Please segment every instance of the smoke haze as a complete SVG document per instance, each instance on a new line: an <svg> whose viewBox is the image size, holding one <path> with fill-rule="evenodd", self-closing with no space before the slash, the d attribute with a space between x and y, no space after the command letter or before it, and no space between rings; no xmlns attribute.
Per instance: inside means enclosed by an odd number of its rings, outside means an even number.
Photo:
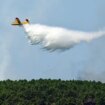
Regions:
<svg viewBox="0 0 105 105"><path fill-rule="evenodd" d="M9 45L8 47L9 44L4 43L6 42L3 43L4 39L2 42L1 40L0 47L0 53L1 51L0 55L1 53L0 58L0 80L4 80L6 77L5 76L5 72L9 69L10 61L10 57L8 49L9 49Z"/></svg>

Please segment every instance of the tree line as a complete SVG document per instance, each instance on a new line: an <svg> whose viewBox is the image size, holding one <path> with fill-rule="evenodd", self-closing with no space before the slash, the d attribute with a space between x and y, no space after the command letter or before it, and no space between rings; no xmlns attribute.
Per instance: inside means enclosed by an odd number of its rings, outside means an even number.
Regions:
<svg viewBox="0 0 105 105"><path fill-rule="evenodd" d="M92 81L71 80L60 80L43 79L35 80L33 79L29 81L27 80L17 80L11 81L13 80L8 80L0 81L0 105L105 105L105 83L98 82ZM94 104L86 104L90 102Z"/></svg>

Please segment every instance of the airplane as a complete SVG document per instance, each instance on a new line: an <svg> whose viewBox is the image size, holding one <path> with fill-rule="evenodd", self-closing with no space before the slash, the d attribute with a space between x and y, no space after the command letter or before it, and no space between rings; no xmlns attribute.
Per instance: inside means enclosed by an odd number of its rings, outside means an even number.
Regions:
<svg viewBox="0 0 105 105"><path fill-rule="evenodd" d="M30 23L28 19L27 19L23 22L21 22L19 18L16 17L15 20L11 25L17 26L21 26L25 24L29 24Z"/></svg>

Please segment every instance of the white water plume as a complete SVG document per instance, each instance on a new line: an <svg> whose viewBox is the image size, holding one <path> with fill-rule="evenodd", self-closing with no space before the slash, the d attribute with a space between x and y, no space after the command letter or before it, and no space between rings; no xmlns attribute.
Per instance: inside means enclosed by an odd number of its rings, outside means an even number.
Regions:
<svg viewBox="0 0 105 105"><path fill-rule="evenodd" d="M54 27L38 24L26 24L28 25L24 25L25 30L28 35L28 38L32 45L33 44L40 44L38 43L42 44L43 48L46 48L44 49L52 51L59 50L65 50L70 48L74 46L75 45L79 44L81 42L88 42L92 40L100 37L105 35L105 31L103 30L104 31L90 32L86 32L71 30L59 27Z"/></svg>

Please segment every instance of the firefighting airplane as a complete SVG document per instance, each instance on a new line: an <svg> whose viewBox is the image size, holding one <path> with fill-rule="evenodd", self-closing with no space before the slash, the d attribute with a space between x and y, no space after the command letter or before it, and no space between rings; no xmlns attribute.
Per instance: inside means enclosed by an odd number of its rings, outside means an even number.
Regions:
<svg viewBox="0 0 105 105"><path fill-rule="evenodd" d="M23 22L21 22L19 18L16 17L15 20L11 25L17 26L21 26L25 24L29 24L30 23L28 19L27 19Z"/></svg>

